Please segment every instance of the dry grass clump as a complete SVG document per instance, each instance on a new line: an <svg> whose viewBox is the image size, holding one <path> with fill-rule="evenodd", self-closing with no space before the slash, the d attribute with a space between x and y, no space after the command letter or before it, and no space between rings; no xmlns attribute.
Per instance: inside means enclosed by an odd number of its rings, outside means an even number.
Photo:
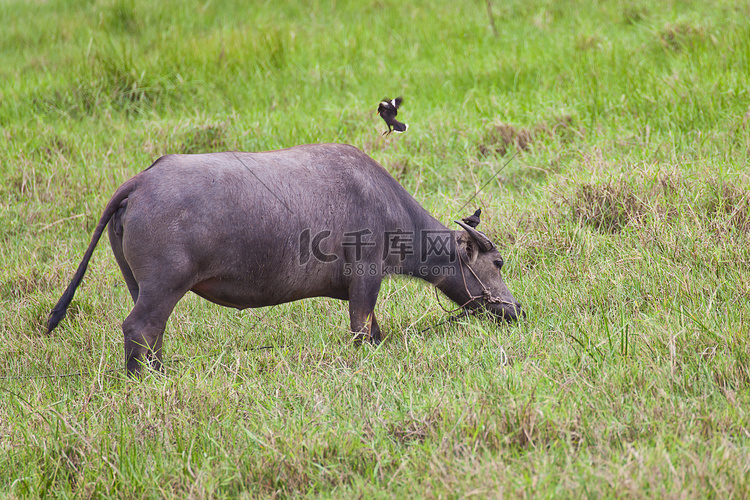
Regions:
<svg viewBox="0 0 750 500"><path fill-rule="evenodd" d="M645 20L649 13L647 8L643 6L639 5L628 5L623 8L622 13L622 17L624 24L629 25L634 25L639 23Z"/></svg>
<svg viewBox="0 0 750 500"><path fill-rule="evenodd" d="M575 137L581 137L582 133L573 116L567 114L555 116L548 120L543 121L535 125L534 130L534 135L536 138L547 137L559 140L564 143L568 143Z"/></svg>
<svg viewBox="0 0 750 500"><path fill-rule="evenodd" d="M668 23L658 34L659 41L664 47L674 51L680 51L687 47L703 41L707 33L704 27L685 21L673 23Z"/></svg>
<svg viewBox="0 0 750 500"><path fill-rule="evenodd" d="M573 117L569 115L555 116L549 120L543 121L530 128L517 127L508 123L496 122L491 125L478 144L479 153L483 157L495 154L503 156L512 148L519 151L525 151L529 150L533 142L544 137L554 138L567 143L575 135L580 134L575 127Z"/></svg>
<svg viewBox="0 0 750 500"><path fill-rule="evenodd" d="M556 229L565 217L556 206L550 205L545 213L540 213L525 212L517 215L512 222L497 234L493 236L494 240L501 248L514 247L518 250L514 257L516 265L525 272L535 268L557 254L566 254L571 252L571 242L566 233Z"/></svg>
<svg viewBox="0 0 750 500"><path fill-rule="evenodd" d="M704 206L706 215L719 232L724 233L731 231L738 231L744 233L750 232L750 193L747 189L743 189L727 181L721 182L714 179L706 183L706 189L708 193Z"/></svg>
<svg viewBox="0 0 750 500"><path fill-rule="evenodd" d="M678 174L674 173L660 174L647 181L638 176L633 176L628 180L621 178L608 180L604 182L590 182L576 185L571 196L560 195L558 206L567 206L571 209L573 219L582 225L587 225L607 233L618 233L628 226L636 225L640 226L649 221L657 221L661 222L672 219L679 209L679 200L686 187L684 180Z"/></svg>
<svg viewBox="0 0 750 500"><path fill-rule="evenodd" d="M572 210L573 217L583 225L590 225L599 230L611 233L619 232L629 224L642 222L651 212L646 204L633 190L627 182L623 180L610 181L605 184L597 184L587 183L579 186L571 199L566 201Z"/></svg>
<svg viewBox="0 0 750 500"><path fill-rule="evenodd" d="M479 151L481 156L488 156L494 154L505 155L510 147L520 150L528 150L533 137L532 133L529 129L523 128L518 128L510 124L502 123L492 124L490 129L485 135L479 145Z"/></svg>
<svg viewBox="0 0 750 500"><path fill-rule="evenodd" d="M710 228L714 234L724 234L732 231L746 233L750 230L750 192L730 182L713 178L683 179L678 174L661 174L650 180L633 176L629 179L611 179L604 182L590 182L574 186L571 196L560 195L559 205L571 207L573 219L583 225L587 225L607 233L617 233L629 226L642 226L650 222L661 223L672 221L680 214L703 227Z"/></svg>
<svg viewBox="0 0 750 500"><path fill-rule="evenodd" d="M435 410L420 418L413 415L407 415L403 421L399 422L392 422L387 425L388 432L401 444L424 443L427 438L434 438L438 431L438 425L440 421L440 413Z"/></svg>

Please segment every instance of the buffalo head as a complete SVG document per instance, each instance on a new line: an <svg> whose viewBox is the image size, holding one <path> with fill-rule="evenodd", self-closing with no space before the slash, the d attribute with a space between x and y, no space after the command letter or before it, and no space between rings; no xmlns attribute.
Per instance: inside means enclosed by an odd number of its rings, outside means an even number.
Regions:
<svg viewBox="0 0 750 500"><path fill-rule="evenodd" d="M504 262L502 257L493 243L485 234L465 223L456 221L464 229L453 232L456 245L455 271L439 285L440 289L455 302L470 311L486 310L498 318L508 321L514 321L521 317L525 317L525 313L521 310L521 305L514 297L504 282L501 273Z"/></svg>

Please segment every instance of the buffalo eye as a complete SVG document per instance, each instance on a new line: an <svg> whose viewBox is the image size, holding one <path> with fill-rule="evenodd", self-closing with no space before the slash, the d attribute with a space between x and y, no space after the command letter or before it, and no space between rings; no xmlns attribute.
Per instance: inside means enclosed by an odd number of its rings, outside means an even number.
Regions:
<svg viewBox="0 0 750 500"><path fill-rule="evenodd" d="M496 260L493 262L496 267L500 270L502 269L504 262L502 259L498 259L500 260Z"/></svg>

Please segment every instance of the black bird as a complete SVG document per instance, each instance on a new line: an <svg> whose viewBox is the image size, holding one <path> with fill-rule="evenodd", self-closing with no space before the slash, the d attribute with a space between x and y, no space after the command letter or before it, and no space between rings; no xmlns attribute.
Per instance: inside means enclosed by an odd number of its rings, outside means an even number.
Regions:
<svg viewBox="0 0 750 500"><path fill-rule="evenodd" d="M481 208L478 208L474 214L468 217L462 219L463 222L469 226L473 228L476 228L480 222Z"/></svg>
<svg viewBox="0 0 750 500"><path fill-rule="evenodd" d="M398 97L390 101L386 96L379 104L377 112L386 123L389 129L381 135L388 135L393 131L400 133L405 132L409 128L407 124L399 122L395 117L397 116L397 111L403 101L402 97Z"/></svg>

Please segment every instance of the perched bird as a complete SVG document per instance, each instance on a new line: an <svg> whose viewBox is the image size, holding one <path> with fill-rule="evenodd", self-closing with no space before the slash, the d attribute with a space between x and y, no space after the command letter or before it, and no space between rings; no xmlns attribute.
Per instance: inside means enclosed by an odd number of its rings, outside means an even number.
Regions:
<svg viewBox="0 0 750 500"><path fill-rule="evenodd" d="M474 214L468 217L462 219L463 222L469 226L473 228L476 228L480 222L481 208L478 208Z"/></svg>
<svg viewBox="0 0 750 500"><path fill-rule="evenodd" d="M408 125L400 122L395 118L397 115L397 111L403 101L402 97L398 97L390 101L386 96L379 104L377 112L386 123L389 129L381 135L388 135L393 131L401 133L407 131Z"/></svg>

